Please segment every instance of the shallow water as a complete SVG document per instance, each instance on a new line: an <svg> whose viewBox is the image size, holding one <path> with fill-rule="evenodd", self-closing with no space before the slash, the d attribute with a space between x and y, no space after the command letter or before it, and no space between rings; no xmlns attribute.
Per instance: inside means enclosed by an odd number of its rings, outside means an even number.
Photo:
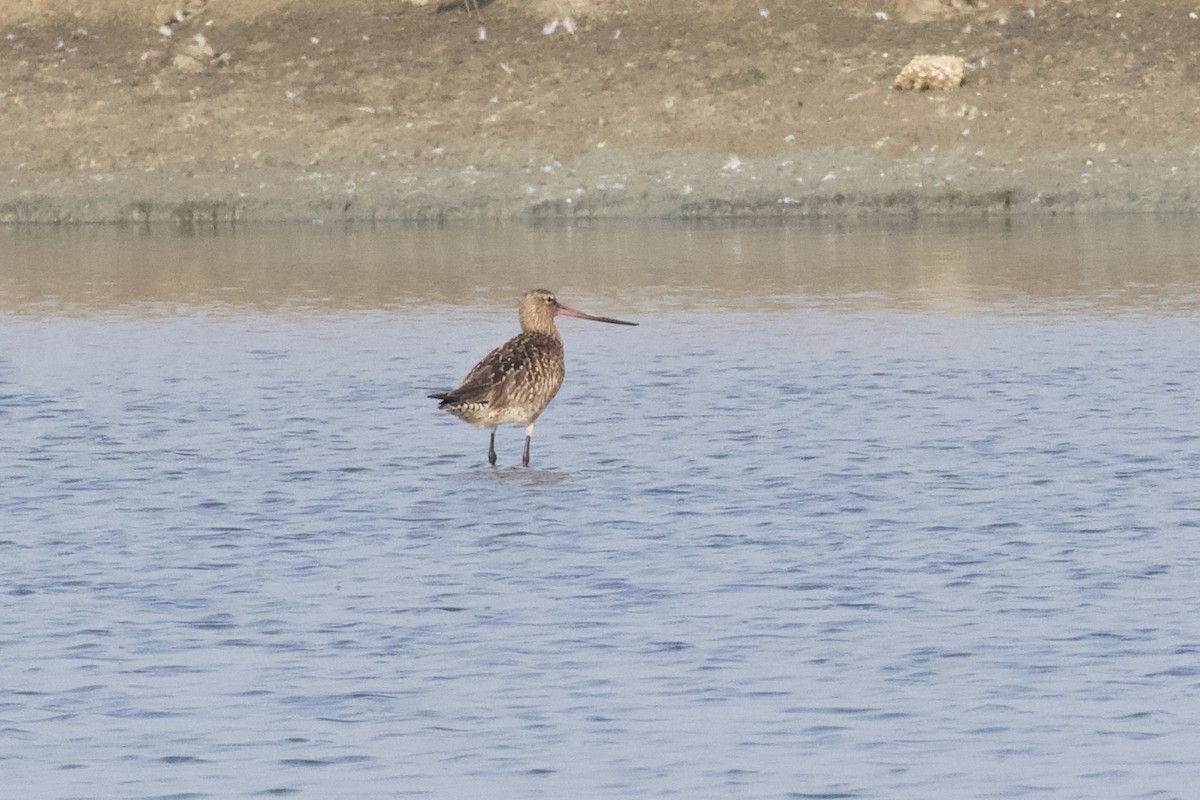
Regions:
<svg viewBox="0 0 1200 800"><path fill-rule="evenodd" d="M1200 782L1200 432L1200 225L1144 219L928 226L636 226L399 230L268 228L186 235L113 229L0 230L7 262L0 272L0 553L6 590L0 620L0 773L27 798L162 797L515 797L1187 798ZM455 385L477 358L514 331L516 296L533 285L551 286L572 306L641 322L631 329L563 319L568 381L536 428L531 469L520 468L521 430L501 429L499 468L486 465L487 435L440 412L424 394Z"/></svg>

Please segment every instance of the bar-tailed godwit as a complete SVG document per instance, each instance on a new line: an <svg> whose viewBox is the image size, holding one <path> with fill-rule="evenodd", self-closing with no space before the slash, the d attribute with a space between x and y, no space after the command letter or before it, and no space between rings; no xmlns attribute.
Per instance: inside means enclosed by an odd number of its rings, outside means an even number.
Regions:
<svg viewBox="0 0 1200 800"><path fill-rule="evenodd" d="M492 351L473 368L459 387L449 392L433 394L428 397L441 400L440 408L469 423L491 431L488 459L492 466L496 464L495 433L500 424L524 425L526 433L522 464L528 466L530 458L530 444L535 421L558 392L564 377L564 346L554 321L556 314L621 325L637 325L632 322L587 314L561 304L553 293L544 289L534 289L523 295L519 315L522 332Z"/></svg>

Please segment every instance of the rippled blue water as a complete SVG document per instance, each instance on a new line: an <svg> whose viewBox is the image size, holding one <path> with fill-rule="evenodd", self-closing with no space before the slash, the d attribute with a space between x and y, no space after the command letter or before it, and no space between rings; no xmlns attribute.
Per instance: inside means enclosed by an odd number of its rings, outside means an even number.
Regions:
<svg viewBox="0 0 1200 800"><path fill-rule="evenodd" d="M426 392L454 385L476 359L515 330L515 298L333 303L301 291L302 303L238 303L207 283L190 295L91 303L108 286L75 276L69 302L26 285L0 318L0 560L0 774L23 798L190 797L1188 798L1200 783L1200 313L1196 306L1200 253L1174 243L1175 272L1035 289L1039 276L996 286L969 276L947 295L944 268L893 287L888 271L814 286L775 275L750 289L661 279L633 290L561 289L565 302L643 323L629 330L565 319L569 379L534 434L532 469L520 468L521 430L501 429L499 468L486 465L487 435L438 412ZM719 260L735 240L765 258L800 235L837 250L854 232L714 231ZM952 232L895 243L916 257L959 242L985 249L1021 236ZM874 245L853 258L878 261Z"/></svg>

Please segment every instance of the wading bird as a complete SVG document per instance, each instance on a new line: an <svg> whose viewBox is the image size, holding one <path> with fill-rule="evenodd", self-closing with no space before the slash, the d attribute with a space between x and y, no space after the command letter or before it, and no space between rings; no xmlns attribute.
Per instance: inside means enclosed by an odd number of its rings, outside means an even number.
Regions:
<svg viewBox="0 0 1200 800"><path fill-rule="evenodd" d="M489 464L496 465L495 433L500 424L524 425L526 433L522 464L529 465L531 439L535 421L558 392L564 377L564 346L554 321L556 314L619 325L636 325L636 323L587 314L562 305L551 291L535 288L522 297L519 314L522 332L491 352L473 368L458 388L448 392L428 395L441 401L440 408L471 424L491 431L488 455Z"/></svg>

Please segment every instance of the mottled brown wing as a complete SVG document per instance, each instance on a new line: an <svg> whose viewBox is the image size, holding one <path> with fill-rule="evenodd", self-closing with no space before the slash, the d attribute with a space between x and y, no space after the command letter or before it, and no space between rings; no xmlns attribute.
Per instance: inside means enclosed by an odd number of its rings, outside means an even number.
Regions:
<svg viewBox="0 0 1200 800"><path fill-rule="evenodd" d="M446 394L445 400L452 403L491 403L503 398L525 393L532 387L525 384L555 381L554 369L547 370L548 362L560 364L557 382L561 382L562 345L558 340L540 334L522 333L489 353L469 373L460 387Z"/></svg>

